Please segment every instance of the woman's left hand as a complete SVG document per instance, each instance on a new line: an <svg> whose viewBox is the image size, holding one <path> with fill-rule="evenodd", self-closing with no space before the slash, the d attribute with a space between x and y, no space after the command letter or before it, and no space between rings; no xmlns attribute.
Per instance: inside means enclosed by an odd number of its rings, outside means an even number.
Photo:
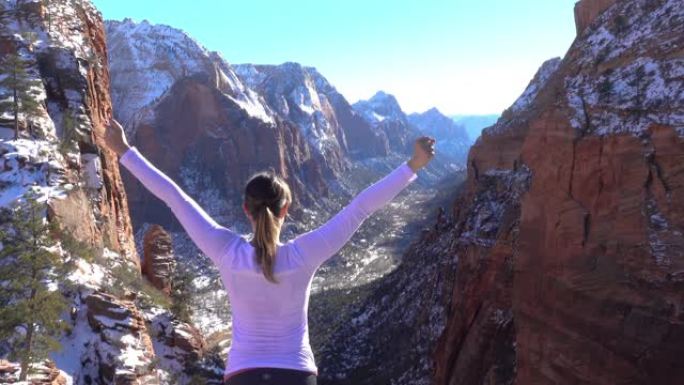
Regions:
<svg viewBox="0 0 684 385"><path fill-rule="evenodd" d="M414 153L412 157L408 162L409 167L411 167L415 173L416 172L427 165L435 156L435 151L434 146L436 141L435 138L428 136L421 136L415 140L414 147Z"/></svg>
<svg viewBox="0 0 684 385"><path fill-rule="evenodd" d="M117 153L118 157L119 156L123 155L130 147L125 135L123 127L116 120L112 118L109 123L105 131L104 140L108 148Z"/></svg>

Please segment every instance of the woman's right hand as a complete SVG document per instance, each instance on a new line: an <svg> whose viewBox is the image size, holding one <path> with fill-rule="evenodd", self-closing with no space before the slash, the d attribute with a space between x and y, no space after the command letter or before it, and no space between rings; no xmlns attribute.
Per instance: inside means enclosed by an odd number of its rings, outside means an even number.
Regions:
<svg viewBox="0 0 684 385"><path fill-rule="evenodd" d="M424 167L431 161L435 154L434 145L436 141L433 137L426 136L422 136L415 140L414 147L414 153L412 158L407 162L414 172L416 172L420 169Z"/></svg>
<svg viewBox="0 0 684 385"><path fill-rule="evenodd" d="M118 157L119 156L123 155L130 147L125 135L123 127L112 117L107 128L106 128L104 140L108 148L117 153Z"/></svg>

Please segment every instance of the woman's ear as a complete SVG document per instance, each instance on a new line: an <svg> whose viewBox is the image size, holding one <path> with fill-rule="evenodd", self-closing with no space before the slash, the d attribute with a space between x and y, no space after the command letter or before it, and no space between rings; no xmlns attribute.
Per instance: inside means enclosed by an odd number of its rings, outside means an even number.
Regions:
<svg viewBox="0 0 684 385"><path fill-rule="evenodd" d="M245 202L244 201L242 207L244 212L248 218L251 218L250 214L248 210Z"/></svg>
<svg viewBox="0 0 684 385"><path fill-rule="evenodd" d="M281 209L281 211L279 217L280 218L285 218L285 217L287 214L290 203L291 202L287 202Z"/></svg>

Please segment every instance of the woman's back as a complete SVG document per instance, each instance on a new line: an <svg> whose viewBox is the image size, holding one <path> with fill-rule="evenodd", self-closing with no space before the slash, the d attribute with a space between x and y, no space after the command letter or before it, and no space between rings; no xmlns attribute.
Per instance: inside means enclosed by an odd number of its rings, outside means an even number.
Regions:
<svg viewBox="0 0 684 385"><path fill-rule="evenodd" d="M254 248L245 238L242 238L226 251L226 264L220 269L221 277L229 295L233 317L232 343L226 366L226 374L250 367L264 367L297 368L317 372L316 366L309 342L307 312L311 283L315 271L305 264L296 251L292 241L279 245L276 254L274 272L278 284L267 281L256 262Z"/></svg>

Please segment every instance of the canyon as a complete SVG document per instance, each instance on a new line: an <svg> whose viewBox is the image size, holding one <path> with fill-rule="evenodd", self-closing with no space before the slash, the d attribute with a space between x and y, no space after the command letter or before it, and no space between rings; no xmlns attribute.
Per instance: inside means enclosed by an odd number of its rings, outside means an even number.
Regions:
<svg viewBox="0 0 684 385"><path fill-rule="evenodd" d="M105 21L91 2L14 0L0 4L0 58L15 53L28 63L27 76L41 85L36 95L39 109L20 118L21 138L14 141L13 115L0 110L0 218L11 218L26 193L36 191L46 205L46 218L62 235L56 250L75 267L64 282L49 282L67 298L69 331L60 340L63 349L37 365L32 383L69 384L218 384L231 337L230 305L214 267L186 236L167 208L118 166L117 156L103 146L102 133L110 115L123 122L130 142L193 197L218 221L245 235L252 230L240 208L242 184L255 171L271 168L286 178L295 196L290 223L282 229L284 240L321 224L360 191L409 156L412 138L424 134L438 137L438 155L409 189L365 222L345 248L322 267L314 279L309 315L312 345L321 371L318 380L322 385L585 384L678 384L684 382L684 221L684 8L679 0L581 0L575 6L576 39L564 56L544 62L519 98L472 145L464 128L435 109L407 116L393 95L380 91L368 100L351 103L315 68L292 62L276 65L232 64L177 28L129 20ZM0 383L16 382L18 364L0 359ZM177 295L182 291L187 306L179 310ZM0 340L0 358L10 353ZM84 247L74 249L70 234ZM10 91L0 87L2 99Z"/></svg>

